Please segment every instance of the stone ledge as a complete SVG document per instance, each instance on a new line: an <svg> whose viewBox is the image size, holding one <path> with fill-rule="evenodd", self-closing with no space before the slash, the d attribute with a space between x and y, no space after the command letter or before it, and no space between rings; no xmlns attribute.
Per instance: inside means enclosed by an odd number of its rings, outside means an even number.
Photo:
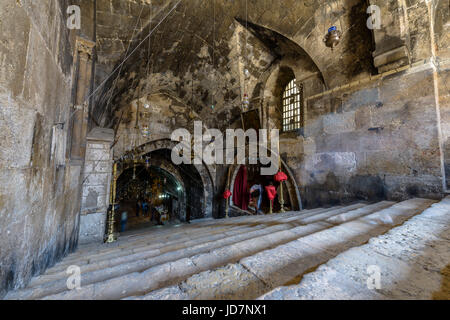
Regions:
<svg viewBox="0 0 450 320"><path fill-rule="evenodd" d="M110 142L110 143L114 142L114 138L115 134L113 129L109 129L105 128L96 127L91 130L87 136L87 138L88 142L97 141Z"/></svg>
<svg viewBox="0 0 450 320"><path fill-rule="evenodd" d="M409 52L406 46L401 46L401 47L382 53L378 55L374 56L374 66L378 69L380 73L384 72L400 67L404 66L409 64Z"/></svg>

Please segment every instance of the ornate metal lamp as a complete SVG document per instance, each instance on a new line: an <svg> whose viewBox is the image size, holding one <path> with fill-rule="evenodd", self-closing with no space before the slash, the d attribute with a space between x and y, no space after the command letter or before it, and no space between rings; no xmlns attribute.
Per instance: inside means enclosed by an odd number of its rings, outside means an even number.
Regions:
<svg viewBox="0 0 450 320"><path fill-rule="evenodd" d="M116 199L117 177L117 163L114 163L113 168L113 179L111 185L111 189L110 198L111 208L109 217L108 222L108 233L105 242L107 243L111 243L116 241L117 239L116 235L114 233L115 213Z"/></svg>
<svg viewBox="0 0 450 320"><path fill-rule="evenodd" d="M284 206L283 189L283 182L287 180L288 178L286 174L280 170L275 176L275 181L279 182L280 184L280 191L279 202L281 207L280 212L283 213L285 212Z"/></svg>
<svg viewBox="0 0 450 320"><path fill-rule="evenodd" d="M150 131L149 126L147 125L143 125L141 129L142 136L146 138L149 138L151 134Z"/></svg>
<svg viewBox="0 0 450 320"><path fill-rule="evenodd" d="M340 42L342 34L337 28L336 26L331 26L333 27L329 28L327 35L325 36L323 40L327 47L329 47L333 50Z"/></svg>
<svg viewBox="0 0 450 320"><path fill-rule="evenodd" d="M245 79L249 79L251 75L248 69L244 69L244 73Z"/></svg>
<svg viewBox="0 0 450 320"><path fill-rule="evenodd" d="M229 210L229 199L232 195L231 191L229 189L225 189L227 190L223 193L223 198L225 199L226 203L226 218L229 218L228 212Z"/></svg>
<svg viewBox="0 0 450 320"><path fill-rule="evenodd" d="M244 112L248 110L250 104L249 97L247 93L245 93L244 96L242 103L242 108Z"/></svg>

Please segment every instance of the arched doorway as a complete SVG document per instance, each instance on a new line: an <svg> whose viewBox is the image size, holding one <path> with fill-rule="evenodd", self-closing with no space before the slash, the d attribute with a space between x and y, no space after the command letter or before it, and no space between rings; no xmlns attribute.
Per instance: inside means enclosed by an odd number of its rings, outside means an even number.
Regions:
<svg viewBox="0 0 450 320"><path fill-rule="evenodd" d="M127 221L125 231L153 226L157 224L178 224L212 216L213 185L209 169L204 165L174 165L171 159L171 152L176 143L165 139L151 142L136 148L132 153L132 158L122 156L115 160L120 163L116 187L116 195L119 206L116 211L116 230L121 230L122 213L126 212ZM155 215L164 215L165 220L154 219ZM147 214L143 213L143 204L149 207Z"/></svg>
<svg viewBox="0 0 450 320"><path fill-rule="evenodd" d="M200 196L193 198L192 214L191 219L204 218L212 218L212 213L215 177L216 170L214 166L207 165L203 162L202 164L198 164L174 166L174 165L171 159L171 151L178 143L167 138L163 138L145 143L136 149L136 153L140 156L151 155L160 155L163 160L159 165L172 167L174 170L184 174L184 181L186 181L186 190L191 190L197 193ZM156 157L152 156L152 163L154 163Z"/></svg>
<svg viewBox="0 0 450 320"><path fill-rule="evenodd" d="M232 173L230 183L230 190L233 191L235 187L237 177L240 169L244 166L246 170L246 184L249 190L254 184L260 184L263 188L262 206L261 211L265 213L269 213L269 200L265 194L264 187L268 185L272 182L279 192L279 183L274 181L274 176L265 176L260 174L261 165L248 165L237 165L231 167L230 169ZM283 188L284 208L287 210L303 210L299 189L292 172L286 164L281 159L282 169L288 176L288 180L283 183ZM278 194L274 202L273 212L280 211L279 196ZM229 201L231 206L235 205L231 197Z"/></svg>
<svg viewBox="0 0 450 320"><path fill-rule="evenodd" d="M118 203L116 224L116 229L120 232L138 229L163 224L177 224L186 220L186 200L184 184L180 178L161 167L136 163L123 168L123 170L117 181L116 198ZM126 224L121 226L122 215L126 211Z"/></svg>

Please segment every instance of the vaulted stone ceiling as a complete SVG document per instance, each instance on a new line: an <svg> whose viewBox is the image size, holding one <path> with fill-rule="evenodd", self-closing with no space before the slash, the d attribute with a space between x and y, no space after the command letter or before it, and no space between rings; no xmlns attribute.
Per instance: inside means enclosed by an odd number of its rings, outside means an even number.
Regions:
<svg viewBox="0 0 450 320"><path fill-rule="evenodd" d="M165 10L171 2L167 0L72 0L71 4L80 5L82 14L81 36L90 39L96 39L97 66L96 69L96 83L97 85L108 76L130 46L134 44L139 40L138 36L149 22L152 17Z"/></svg>
<svg viewBox="0 0 450 320"><path fill-rule="evenodd" d="M121 69L120 78L116 72L105 86L95 113L98 118L114 117L117 109L150 91L163 91L183 101L200 115L209 116L211 112L210 106L215 105L215 119L227 123L237 116L242 95L239 79L241 70L236 63L240 55L244 56L245 64L256 80L287 47L274 39L274 35L278 35L294 44L311 59L322 74L327 86L333 87L373 72L371 53L374 49L372 43L372 34L366 27L366 16L367 0L302 0L273 1L267 0L214 0L182 0L178 6L152 35L150 46L147 41L130 57ZM117 6L113 0L99 0L98 32L99 54L103 62L116 62L120 51L123 59L126 48L125 44L132 29L136 25L140 10L135 1L120 1L123 5ZM153 1L151 27L146 26L133 42L133 46L141 42L178 1ZM322 39L331 25L337 25L344 33L341 44L333 52L323 44ZM246 26L252 32L246 48L243 34ZM108 7L111 11L111 19L122 22L108 26ZM150 20L148 4L142 3L146 7L143 22ZM123 16L115 12L123 12Z"/></svg>
<svg viewBox="0 0 450 320"><path fill-rule="evenodd" d="M97 0L97 38L98 44L97 49L97 53L99 57L99 63L112 66L118 62L122 54L126 51L133 36L137 36L148 23L151 16L155 16L166 9L170 1L164 0Z"/></svg>

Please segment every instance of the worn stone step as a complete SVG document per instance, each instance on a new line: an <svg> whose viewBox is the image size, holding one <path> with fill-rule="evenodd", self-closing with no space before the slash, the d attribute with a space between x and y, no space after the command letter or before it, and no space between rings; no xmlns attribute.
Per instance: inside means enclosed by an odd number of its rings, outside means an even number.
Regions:
<svg viewBox="0 0 450 320"><path fill-rule="evenodd" d="M431 200L421 199L412 199L344 224L311 234L269 250L265 250L253 255L240 259L239 263L227 265L214 270L210 270L191 276L186 280L168 288L164 288L139 297L130 297L134 299L152 299L156 297L163 297L167 299L253 299L281 285L297 281L309 270L317 267L344 251L354 246L361 245L367 242L370 238L384 233L394 226L415 215L420 213L435 202ZM215 279L220 279L219 283Z"/></svg>
<svg viewBox="0 0 450 320"><path fill-rule="evenodd" d="M176 237L180 234L186 234L193 230L196 230L201 227L205 230L208 226L212 229L214 224L219 225L226 220L218 220L210 218L206 219L193 220L190 224L186 224L163 226L155 226L151 228L152 232L148 234L148 229L136 231L131 234L120 235L119 240L111 244L109 244L99 247L98 243L81 245L75 253L70 256L81 256L87 253L91 253L93 250L98 251L104 248L106 249L120 246L126 243L156 239L162 236L165 237ZM173 232L166 232L170 230Z"/></svg>
<svg viewBox="0 0 450 320"><path fill-rule="evenodd" d="M218 250L217 247L226 247L225 251L230 251L230 245L242 241L248 238L252 241L260 234L267 234L271 235L276 231L289 227L286 225L279 225L266 228L263 230L259 230L249 234L244 234L240 236L231 237L222 242L215 242L208 244L201 244L190 248L178 250L160 255L149 258L151 259L138 260L123 264L120 264L113 267L104 266L106 269L97 270L83 274L82 281L82 291L91 286L89 283L108 280L113 281L115 280L110 278L121 277L129 273L142 271L146 269L154 267L158 268L158 265L170 265L170 261L180 261L180 259L184 261L187 257L196 255L213 250ZM58 293L67 290L66 283L66 279L62 278L53 282L42 283L34 288L29 288L16 292L15 299L37 299L53 293Z"/></svg>
<svg viewBox="0 0 450 320"><path fill-rule="evenodd" d="M283 243L286 243L330 227L332 225L322 222L316 223L298 227L239 242L203 253L193 255L189 258L185 258L151 267L141 272L137 272L84 286L81 290L73 291L65 291L55 295L47 296L48 299L116 299L126 297L132 294L148 292L157 288L186 278L193 274L233 262L261 251L276 247ZM348 209L343 208L338 210L336 214L345 213Z"/></svg>
<svg viewBox="0 0 450 320"><path fill-rule="evenodd" d="M87 254L99 254L116 249L120 249L128 246L132 246L139 243L150 242L158 239L166 241L176 239L187 235L193 230L197 230L201 229L201 232L206 232L213 229L213 227L204 227L188 225L181 225L181 227L167 226L162 227L156 226L151 228L151 233L145 232L147 233L141 232L134 235L120 236L117 242L99 245L98 243L82 246L74 253L67 257L67 259L71 259L85 256ZM224 228L229 228L229 226L224 226Z"/></svg>
<svg viewBox="0 0 450 320"><path fill-rule="evenodd" d="M292 217L279 219L275 218L269 219L279 222L273 225L280 225L283 227L275 228L271 228L258 233L253 232L274 224L272 223L263 224L250 228L225 232L217 235L209 235L205 237L177 244L175 246L167 245L162 248L158 248L146 247L139 250L126 251L124 255L111 254L111 255L95 261L91 260L90 261L82 260L78 261L76 265L80 267L83 274L89 272L130 262L137 260L148 259L164 253L194 246L199 243L206 243L216 241L221 241L221 245L227 242L234 243L234 238L228 239L224 242L222 239L243 233L244 237L235 237L236 241L244 240L256 235L260 236L269 233L288 229L294 227L293 222L300 221L298 224L302 224L303 215L293 220ZM30 289L41 285L44 283L64 278L67 278L66 271L69 264L54 268L46 274L35 278L31 281L28 287ZM344 208L330 209L325 209L315 212L328 212L327 216L339 214L344 211L358 209L367 205L359 203ZM289 225L283 223L285 220Z"/></svg>
<svg viewBox="0 0 450 320"><path fill-rule="evenodd" d="M200 238L206 235L217 234L231 235L236 233L248 231L250 229L245 229L245 225L231 226L237 222L226 221L226 227L221 229L221 224L215 228L195 232L195 233L184 232L185 236L184 238L176 239L168 242L165 238L155 242L148 239L147 238L139 242L125 243L119 246L109 247L104 251L100 251L92 252L83 256L70 256L46 271L45 275L50 275L58 272L65 271L67 267L73 264L82 265L88 264L105 259L113 258L124 255L127 255L130 250L132 253L136 253L149 250L157 250L162 245L167 246L180 244L184 244L185 242ZM319 209L308 210L307 212L303 211L297 215L293 212L277 215L267 216L264 222L270 222L276 220L286 221L290 221L281 219L287 215L288 219L297 219L297 217L304 217L336 209L332 208L317 208ZM263 228L263 225L259 226L255 226L254 228ZM357 206L361 206L361 204L356 204L348 207Z"/></svg>
<svg viewBox="0 0 450 320"><path fill-rule="evenodd" d="M239 222L249 221L253 221L255 222L264 219L275 219L279 217L297 215L313 214L324 210L328 210L332 208L316 208L318 209L306 210L299 212L288 212L281 214L274 214L271 216L245 216L228 219L223 219L219 220L213 219L200 219L203 221L197 222L191 222L191 224L184 224L180 227L171 227L157 229L153 227L151 233L147 232L139 232L138 234L121 236L117 242L110 244L105 244L99 248L99 244L92 244L80 246L77 251L66 258L67 259L82 257L90 253L101 254L103 250L108 251L112 248L124 247L124 243L126 244L135 245L131 242L148 242L154 239L158 239L162 235L166 238L174 238L181 234L188 235L192 234L192 229L197 233L197 229L201 228L205 231L210 230L218 230L219 225L226 228ZM168 232L170 229L172 232Z"/></svg>
<svg viewBox="0 0 450 320"><path fill-rule="evenodd" d="M216 235L208 235L202 238L186 241L172 245L167 245L161 248L157 248L153 249L151 246L140 248L142 250L124 250L120 255L116 253L103 257L98 260L92 260L88 261L82 260L77 262L80 267L83 274L89 272L139 260L147 259L173 251L181 250L187 247L216 241L232 236L237 236L240 234L247 236L251 236L257 233L257 231L268 227L262 225L251 228L241 229L240 232L226 232ZM66 277L66 266L53 270L53 272L34 278L29 284L28 288L36 287L44 283ZM289 228L288 224L279 226L268 230L267 232L271 232L274 230L281 230Z"/></svg>
<svg viewBox="0 0 450 320"><path fill-rule="evenodd" d="M331 222L330 219L336 218L340 217L341 223L353 220L359 217L361 217L374 212L374 210L381 210L390 207L395 204L395 202L387 201L383 201L372 205L357 206L353 206L354 210L349 211L336 215L331 212L324 212L311 216L302 218L301 222L306 224L315 222L320 221L324 221ZM347 217L343 220L342 217Z"/></svg>
<svg viewBox="0 0 450 320"><path fill-rule="evenodd" d="M450 212L450 196L439 203L433 205L421 214L414 217L383 235L373 238L365 245L354 248L339 255L316 270L306 275L298 285L278 288L264 295L259 299L336 299L415 299L433 299L450 300L450 286L448 282L450 275ZM374 266L378 270L380 277L379 287L367 286L369 276L373 274ZM370 279L368 284L375 284ZM427 224L424 230L424 220Z"/></svg>
<svg viewBox="0 0 450 320"><path fill-rule="evenodd" d="M367 215L365 208L361 208L360 210L355 210L338 215L329 217L324 221L334 224L341 224L364 216ZM382 201L375 204L373 205L376 207L380 209L381 210L389 207L395 204L396 204L396 202L390 201Z"/></svg>
<svg viewBox="0 0 450 320"><path fill-rule="evenodd" d="M273 226L268 226L264 229L260 230L257 229L252 232L245 232L239 235L224 234L222 241L214 241L218 239L206 239L205 243L195 246L194 243L185 243L185 245L174 252L168 252L164 254L160 252L151 251L138 254L134 254L97 263L81 266L81 270L83 275L83 285L92 282L99 281L123 274L128 272L139 271L157 264L166 262L221 247L241 241L262 236L295 227L291 224L295 221L290 219L290 224L286 224L280 223ZM64 270L59 273L48 276L42 276L35 279L29 287L20 293L21 297L24 298L28 295L32 294L35 299L37 293L36 289L48 294L48 291L65 290L67 287L65 282L67 277ZM361 204L351 206L347 209L336 209L336 215L343 211L362 206ZM325 225L321 228L329 227L329 225ZM189 248L190 245L194 245L193 247ZM123 264L128 263L128 265Z"/></svg>
<svg viewBox="0 0 450 320"><path fill-rule="evenodd" d="M159 234L154 235L154 229L151 234L144 238L140 238L136 241L131 242L121 238L115 243L102 245L100 249L82 253L73 254L67 257L61 262L55 265L54 267L47 270L46 274L52 274L56 268L58 272L75 262L81 264L85 264L91 261L99 260L102 257L108 258L112 255L116 254L118 255L125 254L125 250L130 248L134 252L140 252L140 249L153 245L153 248L158 248L157 244L172 244L185 242L187 237L188 240L202 237L205 234L213 234L225 233L229 230L236 230L245 227L240 225L234 227L235 222L229 222L220 229L221 223L218 224L218 226L207 229L195 230L195 232L189 232L190 229L181 231L182 235L181 237L174 237L170 235L163 237L158 236ZM327 209L315 209L310 212L320 212ZM278 219L277 215L273 215L267 220ZM168 237L172 237L172 240L168 240ZM153 240L156 236L157 241ZM169 233L170 229L165 232Z"/></svg>
<svg viewBox="0 0 450 320"><path fill-rule="evenodd" d="M69 265L75 262L86 263L104 258L108 258L111 256L123 254L129 251L136 252L143 247L157 248L159 246L166 244L182 243L190 239L202 238L205 234L209 235L217 233L221 233L236 229L240 229L243 227L238 227L226 226L228 227L214 229L214 228L199 230L190 234L184 231L176 236L171 236L159 237L155 235L134 241L128 241L121 239L116 242L114 246L107 244L100 245L100 249L83 254L71 255L53 267L59 269L63 266ZM51 273L53 269L49 269L47 273ZM167 233L171 233L168 229Z"/></svg>

